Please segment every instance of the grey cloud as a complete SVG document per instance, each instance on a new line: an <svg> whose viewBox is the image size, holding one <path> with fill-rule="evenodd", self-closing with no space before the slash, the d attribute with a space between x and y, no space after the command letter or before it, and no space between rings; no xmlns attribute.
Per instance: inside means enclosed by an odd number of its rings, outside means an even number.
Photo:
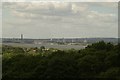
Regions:
<svg viewBox="0 0 120 80"><path fill-rule="evenodd" d="M9 33L13 31L16 26L16 29L14 36L18 36L16 34L21 33L25 34L30 37L30 36L36 38L34 37L39 37L44 38L51 37L52 35L55 37L76 37L101 36L112 36L112 37L117 35L117 13L113 14L114 13L101 13L98 11L97 10L93 11L89 9L92 5L92 7L94 6L90 3L50 3L44 3L46 4L38 3L40 4L32 3L4 3L4 9L9 9L10 12L11 10L12 15L16 21L11 21L11 19L7 19L7 17L3 23L6 24L5 28L4 29L5 32L4 33L5 36L8 36L7 32ZM103 5L100 5L93 3L97 6L101 7ZM8 26L10 31L6 30L8 29ZM6 20L9 22L5 23ZM33 36L35 35L40 35L38 36ZM107 8L106 6L103 7ZM116 7L115 9L117 9ZM28 19L28 23L27 21ZM15 26L13 27L11 26ZM29 32L28 30L29 28ZM112 34L113 33L115 34Z"/></svg>

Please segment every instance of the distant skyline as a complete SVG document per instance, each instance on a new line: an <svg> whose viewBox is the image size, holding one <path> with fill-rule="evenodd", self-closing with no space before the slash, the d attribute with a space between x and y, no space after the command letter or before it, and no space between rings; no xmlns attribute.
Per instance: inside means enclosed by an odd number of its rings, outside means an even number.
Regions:
<svg viewBox="0 0 120 80"><path fill-rule="evenodd" d="M23 34L25 38L37 38L35 39L42 38L90 38L101 37L105 38L107 37L114 38L118 37L118 3L116 2L71 2L41 2L37 3L31 2L4 2L3 5L3 12L2 16L3 18L2 23L3 25L2 30L3 34L2 36L6 38L6 37L11 38L19 38L21 34Z"/></svg>

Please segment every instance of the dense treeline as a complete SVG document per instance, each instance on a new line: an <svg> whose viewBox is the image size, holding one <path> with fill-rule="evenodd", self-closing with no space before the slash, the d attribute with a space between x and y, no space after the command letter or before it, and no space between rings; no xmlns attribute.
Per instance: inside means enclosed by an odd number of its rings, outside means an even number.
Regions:
<svg viewBox="0 0 120 80"><path fill-rule="evenodd" d="M120 45L114 45L110 43L106 43L102 41L101 42L95 43L91 45L88 45L85 49L79 50L73 50L75 49L67 50L59 50L55 49L45 50L45 47L42 46L41 48L31 48L31 49L15 47L5 46L3 46L3 79L12 78L35 78L43 80L44 79L56 79L56 80L60 79L71 78L75 80L81 78L107 78L120 79L120 54L119 49L120 51Z"/></svg>

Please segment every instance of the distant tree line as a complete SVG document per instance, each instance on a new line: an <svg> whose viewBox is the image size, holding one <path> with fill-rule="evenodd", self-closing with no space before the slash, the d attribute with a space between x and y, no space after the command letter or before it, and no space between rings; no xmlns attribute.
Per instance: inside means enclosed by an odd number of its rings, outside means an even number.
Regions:
<svg viewBox="0 0 120 80"><path fill-rule="evenodd" d="M3 46L3 80L12 78L13 79L36 79L44 80L51 79L60 80L67 79L71 79L75 80L83 78L85 79L88 78L109 78L115 80L119 80L120 78L120 44L116 45L114 45L110 43L105 43L104 41L100 41L100 42L92 44L93 45L88 45L85 49L79 50L72 49L68 50L59 50L55 49L45 50L45 47L28 49L26 48L15 47L7 46Z"/></svg>

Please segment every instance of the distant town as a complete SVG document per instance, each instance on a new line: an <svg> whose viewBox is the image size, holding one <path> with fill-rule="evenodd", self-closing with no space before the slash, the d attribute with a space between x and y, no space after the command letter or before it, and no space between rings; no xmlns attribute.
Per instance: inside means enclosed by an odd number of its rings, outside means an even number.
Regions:
<svg viewBox="0 0 120 80"><path fill-rule="evenodd" d="M1 39L2 43L18 43L33 44L39 44L46 43L61 44L72 44L70 45L75 44L85 43L89 44L101 41L108 42L110 42L114 44L118 43L118 38L54 38L48 39L50 38L46 39L32 39L24 38L24 36L25 35L21 34L20 38L3 38Z"/></svg>

